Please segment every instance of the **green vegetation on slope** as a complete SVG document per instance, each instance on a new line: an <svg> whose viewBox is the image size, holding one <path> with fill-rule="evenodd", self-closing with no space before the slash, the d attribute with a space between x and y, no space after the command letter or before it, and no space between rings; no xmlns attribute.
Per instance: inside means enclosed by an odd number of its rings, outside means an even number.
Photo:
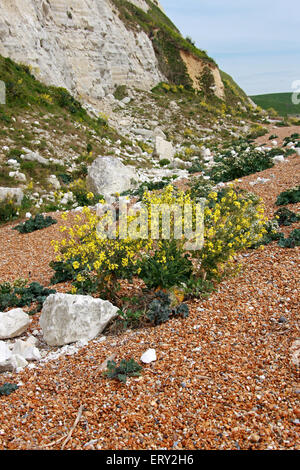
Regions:
<svg viewBox="0 0 300 470"><path fill-rule="evenodd" d="M43 84L34 77L30 67L16 63L10 59L0 56L0 79L6 84L6 105L0 105L0 137L1 141L0 158L0 187L16 187L23 183L25 194L21 207L17 207L14 202L8 198L0 202L0 224L17 218L32 210L35 215L37 211L54 211L60 208L54 192L58 183L53 184L53 175L55 175L63 191L68 192L70 183L85 182L88 166L99 155L110 154L110 149L107 140L112 143L120 139L120 146L125 146L128 140L119 136L117 132L108 126L106 116L100 113L99 117L92 118L79 102L65 89ZM85 188L76 186L73 190L74 201L70 200L68 205L79 204L84 205L83 200L87 193ZM34 152L34 159L30 162L23 154ZM16 167L9 164L11 159L15 162ZM18 173L23 179L17 178Z"/></svg>
<svg viewBox="0 0 300 470"><path fill-rule="evenodd" d="M258 95L252 96L251 95L251 99L259 106L265 109L269 109L272 108L276 110L281 116L294 115L300 115L300 104L297 105L292 103L292 93L277 93L273 94Z"/></svg>
<svg viewBox="0 0 300 470"><path fill-rule="evenodd" d="M36 79L31 72L30 67L16 63L9 58L0 57L0 79L6 84L6 105L0 105L0 121L9 124L13 113L23 110L34 110L46 112L53 114L67 114L71 120L85 123L89 127L95 130L97 134L102 135L112 134L112 130L107 126L103 119L92 119L78 101L65 89L52 86L47 86Z"/></svg>
<svg viewBox="0 0 300 470"><path fill-rule="evenodd" d="M246 94L237 84L230 75L220 70L221 78L223 82L225 91L225 100L229 105L233 107L238 105L238 103L242 103L247 107L249 107L249 100Z"/></svg>

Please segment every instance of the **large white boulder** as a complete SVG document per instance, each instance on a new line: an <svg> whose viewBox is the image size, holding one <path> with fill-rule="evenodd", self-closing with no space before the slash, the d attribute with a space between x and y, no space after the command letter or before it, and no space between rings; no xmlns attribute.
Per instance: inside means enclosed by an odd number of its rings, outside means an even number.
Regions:
<svg viewBox="0 0 300 470"><path fill-rule="evenodd" d="M116 193L122 194L121 193L130 189L132 185L132 181L135 181L137 177L136 173L133 167L125 166L119 158L106 156L104 157L98 157L89 168L87 179L87 185L90 191L91 191L95 194L102 195L106 197L110 196Z"/></svg>
<svg viewBox="0 0 300 470"><path fill-rule="evenodd" d="M90 296L63 294L59 293L51 294L45 301L40 318L40 325L42 329L44 339L49 346L61 346L82 340L91 340L98 336L105 328L111 320L117 316L118 308L112 305L109 301L105 301L101 299L96 299Z"/></svg>
<svg viewBox="0 0 300 470"><path fill-rule="evenodd" d="M162 137L158 135L158 136L155 137L155 146L153 155L157 157L161 160L163 159L167 159L170 161L174 160L173 159L175 154L175 150L172 143L166 140Z"/></svg>
<svg viewBox="0 0 300 470"><path fill-rule="evenodd" d="M4 313L0 311L0 339L8 339L16 337L20 335L25 332L31 322L30 317L22 309L18 308L19 309L14 309Z"/></svg>
<svg viewBox="0 0 300 470"><path fill-rule="evenodd" d="M296 153L299 157L300 155L300 147L296 147L295 150Z"/></svg>

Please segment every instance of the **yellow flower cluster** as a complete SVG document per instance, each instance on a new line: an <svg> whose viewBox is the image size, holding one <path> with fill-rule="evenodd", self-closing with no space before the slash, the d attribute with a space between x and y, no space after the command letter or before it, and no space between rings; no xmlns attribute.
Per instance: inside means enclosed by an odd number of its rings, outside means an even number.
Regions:
<svg viewBox="0 0 300 470"><path fill-rule="evenodd" d="M204 222L205 232L204 236L205 240L205 244L203 249L199 255L201 262L202 269L207 273L229 266L237 252L247 249L260 240L266 232L264 225L266 221L264 214L264 208L261 200L254 201L251 197L243 197L238 195L231 185L225 192L219 203L217 193L213 192L208 196L208 203L205 209L205 217Z"/></svg>
<svg viewBox="0 0 300 470"><path fill-rule="evenodd" d="M166 92L170 92L170 91L174 93L182 92L184 90L184 86L182 85L171 85L167 83L163 82L161 86Z"/></svg>
<svg viewBox="0 0 300 470"><path fill-rule="evenodd" d="M100 217L89 208L85 206L82 215L76 215L76 224L69 229L65 226L60 227L60 232L66 232L67 237L60 241L52 241L55 253L60 253L55 260L59 261L63 261L71 264L74 269L79 271L77 278L77 282L83 282L88 274L93 272L98 279L99 289L108 279L117 278L122 275L122 270L127 268L136 266L138 256L141 252L150 248L148 241L132 239L128 236L122 240L119 236L119 229L117 229L115 238L104 236L105 228L113 223L112 214L109 212ZM128 217L128 223L132 222L133 217ZM67 218L65 214L62 218Z"/></svg>
<svg viewBox="0 0 300 470"><path fill-rule="evenodd" d="M195 211L196 203L191 198L189 192L177 191L171 184L166 186L162 192L153 192L145 191L142 202L148 218L148 232L152 239L172 240L177 239L179 244L183 245L188 241L185 237L184 234L191 232L195 221ZM185 211L190 206L193 216L192 220L190 221L185 218Z"/></svg>
<svg viewBox="0 0 300 470"><path fill-rule="evenodd" d="M41 100L48 103L48 104L52 104L53 102L53 98L48 94L41 94L40 97Z"/></svg>

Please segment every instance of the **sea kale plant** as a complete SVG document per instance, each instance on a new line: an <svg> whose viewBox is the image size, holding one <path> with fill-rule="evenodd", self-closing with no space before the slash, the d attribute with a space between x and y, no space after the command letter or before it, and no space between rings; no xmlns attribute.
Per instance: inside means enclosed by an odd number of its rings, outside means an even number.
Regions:
<svg viewBox="0 0 300 470"><path fill-rule="evenodd" d="M287 205L288 204L292 204L300 202L300 185L298 186L282 192L278 197L276 203L277 206Z"/></svg>
<svg viewBox="0 0 300 470"><path fill-rule="evenodd" d="M158 291L155 295L155 299L150 303L149 308L147 313L147 317L153 325L158 325L167 322L171 316L179 316L186 319L189 315L189 308L187 304L181 303L177 305L172 307L171 297L166 293L162 291Z"/></svg>
<svg viewBox="0 0 300 470"><path fill-rule="evenodd" d="M4 383L0 388L0 396L8 396L14 392L19 388L18 385L10 383Z"/></svg>
<svg viewBox="0 0 300 470"><path fill-rule="evenodd" d="M54 219L50 216L46 216L46 218L43 214L39 214L34 217L31 217L23 223L20 224L13 228L15 230L19 231L19 233L24 234L29 233L46 228L54 224L57 224L57 220Z"/></svg>
<svg viewBox="0 0 300 470"><path fill-rule="evenodd" d="M296 246L300 246L300 229L294 229L287 238L284 238L284 236L281 237L278 244L282 247L285 248L295 248Z"/></svg>
<svg viewBox="0 0 300 470"><path fill-rule="evenodd" d="M49 295L57 292L51 289L46 288L36 282L33 282L28 285L28 280L18 280L13 283L5 282L0 285L0 311L4 311L8 308L22 308L26 306L30 307L32 304L36 304L36 307L32 309L29 313L31 315L40 311L42 307L44 302Z"/></svg>
<svg viewBox="0 0 300 470"><path fill-rule="evenodd" d="M111 379L115 379L125 384L128 377L139 377L141 374L142 366L140 365L133 359L128 360L122 359L119 365L114 361L108 361L107 367L107 371L104 372L103 375Z"/></svg>
<svg viewBox="0 0 300 470"><path fill-rule="evenodd" d="M277 219L279 226L289 226L296 222L300 220L300 214L297 214L285 207L281 207L281 208L277 210L274 214L274 217Z"/></svg>
<svg viewBox="0 0 300 470"><path fill-rule="evenodd" d="M274 166L274 163L272 159L274 155L273 151L266 152L260 150L256 150L254 146L247 143L242 143L232 146L230 149L215 157L216 164L213 167L210 172L210 176L215 183L232 181L239 178L259 172Z"/></svg>

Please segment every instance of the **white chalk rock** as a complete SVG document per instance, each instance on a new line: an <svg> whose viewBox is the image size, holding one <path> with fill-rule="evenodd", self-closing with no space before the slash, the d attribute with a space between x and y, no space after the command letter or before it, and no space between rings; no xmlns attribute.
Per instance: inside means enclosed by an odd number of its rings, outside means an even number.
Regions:
<svg viewBox="0 0 300 470"><path fill-rule="evenodd" d="M18 369L21 369L20 370L26 367L28 364L27 360L22 356L17 354L15 354L11 356L10 361L12 368L18 372Z"/></svg>
<svg viewBox="0 0 300 470"><path fill-rule="evenodd" d="M285 159L283 155L279 155L272 158L272 159L275 164L280 163L286 162L285 161Z"/></svg>
<svg viewBox="0 0 300 470"><path fill-rule="evenodd" d="M39 350L34 346L32 341L29 338L27 341L17 340L14 345L12 350L12 354L22 356L25 360L30 361L37 361L41 359L41 356Z"/></svg>
<svg viewBox="0 0 300 470"><path fill-rule="evenodd" d="M115 157L107 156L103 157L98 157L88 169L87 184L88 188L95 194L99 194L106 197L116 193L121 193L131 188L132 180L137 180L136 172L134 168L123 164L121 160Z"/></svg>
<svg viewBox="0 0 300 470"><path fill-rule="evenodd" d="M141 361L144 363L148 364L157 360L156 352L155 349L148 349L141 357Z"/></svg>
<svg viewBox="0 0 300 470"><path fill-rule="evenodd" d="M91 340L98 336L105 328L111 320L117 316L118 308L114 306L109 302L101 299L96 299L90 296L64 294L59 293L51 294L45 301L40 318L40 323L43 333L43 337L47 344L51 346L61 346L82 340Z"/></svg>
<svg viewBox="0 0 300 470"><path fill-rule="evenodd" d="M162 137L158 135L155 138L155 146L153 155L158 157L160 160L165 159L167 159L171 161L173 160L175 154L175 150L172 143L166 140Z"/></svg>
<svg viewBox="0 0 300 470"><path fill-rule="evenodd" d="M0 339L8 339L16 337L20 335L25 332L31 322L30 317L22 309L18 308L9 311L0 313Z"/></svg>
<svg viewBox="0 0 300 470"><path fill-rule="evenodd" d="M212 157L211 156L211 152L209 148L202 148L201 151L201 155L206 158Z"/></svg>

